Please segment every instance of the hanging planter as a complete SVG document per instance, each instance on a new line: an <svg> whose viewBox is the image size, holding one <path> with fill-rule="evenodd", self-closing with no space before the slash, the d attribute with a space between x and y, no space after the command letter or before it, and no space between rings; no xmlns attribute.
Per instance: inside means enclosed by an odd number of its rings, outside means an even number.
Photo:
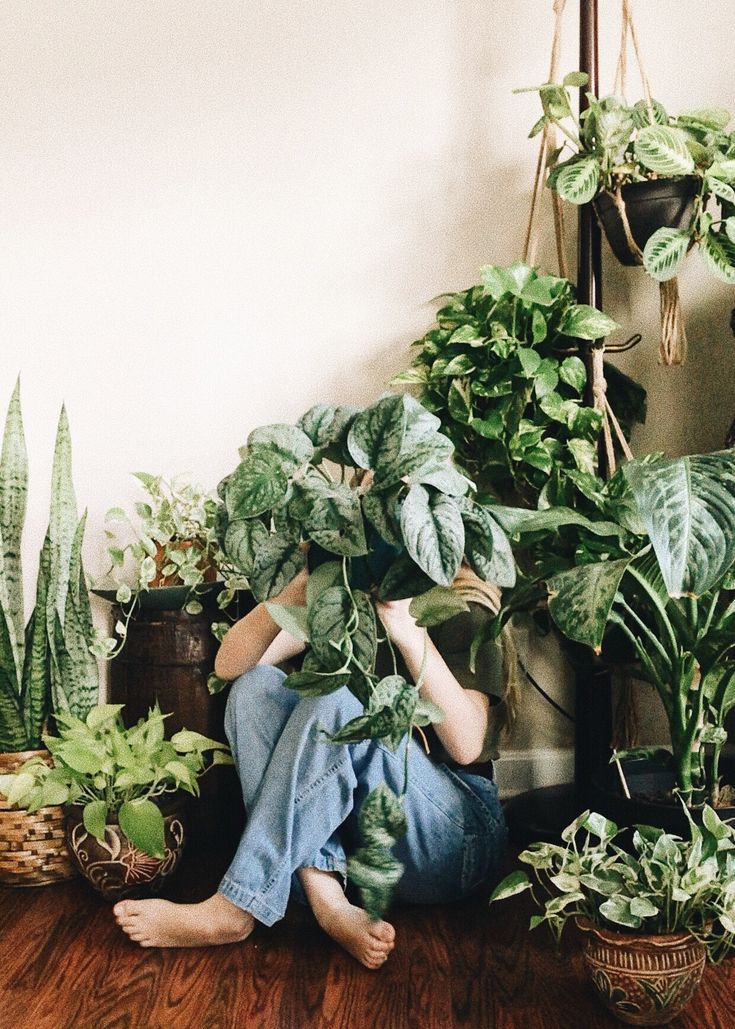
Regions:
<svg viewBox="0 0 735 1029"><path fill-rule="evenodd" d="M656 179L629 183L621 187L618 193L602 192L593 201L596 214L615 257L625 266L641 265L641 254L656 231L663 227L679 230L688 230L693 218L696 197L701 184L696 176L689 176L681 179ZM635 250L631 249L629 237L635 242Z"/></svg>

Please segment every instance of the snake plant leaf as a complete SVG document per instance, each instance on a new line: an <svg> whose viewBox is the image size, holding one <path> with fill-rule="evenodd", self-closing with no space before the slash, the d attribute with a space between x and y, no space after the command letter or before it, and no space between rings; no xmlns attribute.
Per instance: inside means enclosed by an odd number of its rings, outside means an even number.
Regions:
<svg viewBox="0 0 735 1029"><path fill-rule="evenodd" d="M650 125L639 131L634 146L636 158L648 169L664 176L677 176L693 174L694 169L694 161L687 147L684 133L670 126Z"/></svg>
<svg viewBox="0 0 735 1029"><path fill-rule="evenodd" d="M19 701L19 696L15 679L9 677L5 669L0 666L0 752L16 752L27 749L28 741ZM5 618L0 611L0 629Z"/></svg>
<svg viewBox="0 0 735 1029"><path fill-rule="evenodd" d="M573 159L560 168L554 184L555 191L565 200L576 205L582 205L592 200L599 190L600 178L600 168L598 159L595 155L591 155Z"/></svg>
<svg viewBox="0 0 735 1029"><path fill-rule="evenodd" d="M639 514L651 540L669 596L700 595L715 587L735 559L735 455L731 450L716 453L650 462L632 461L623 466L625 477L634 495Z"/></svg>
<svg viewBox="0 0 735 1029"><path fill-rule="evenodd" d="M735 245L726 233L709 230L700 241L699 252L704 262L712 274L731 285L735 283Z"/></svg>
<svg viewBox="0 0 735 1029"><path fill-rule="evenodd" d="M23 712L30 745L34 749L39 746L44 724L51 707L51 672L49 656L49 643L46 624L47 599L51 560L50 541L47 535L40 553L35 606L26 631L26 646L23 673L22 696Z"/></svg>
<svg viewBox="0 0 735 1029"><path fill-rule="evenodd" d="M55 610L58 614L63 628L65 614L66 600L70 579L71 555L78 523L76 501L72 479L71 439L66 409L62 406L59 419L53 457L49 533L51 552L51 573L49 587L49 604L47 614L47 624L51 635Z"/></svg>
<svg viewBox="0 0 735 1029"><path fill-rule="evenodd" d="M672 278L677 274L686 256L691 237L688 231L665 227L661 227L651 236L645 246L643 254L643 264L646 271L657 281L665 281Z"/></svg>
<svg viewBox="0 0 735 1029"><path fill-rule="evenodd" d="M298 426L278 423L259 427L252 431L248 437L246 454L264 449L270 451L278 456L287 474L291 474L311 459L314 453L314 446L307 434Z"/></svg>
<svg viewBox="0 0 735 1029"><path fill-rule="evenodd" d="M67 599L61 640L57 636L56 645L58 659L59 679L55 682L52 673L52 696L56 705L56 698L63 698L61 710L68 710L83 719L99 699L99 686L97 662L90 650L90 645L83 615L74 599L73 593L70 589L67 594ZM57 634L61 626L60 619L57 623Z"/></svg>
<svg viewBox="0 0 735 1029"><path fill-rule="evenodd" d="M401 528L407 552L417 565L437 584L449 586L456 575L464 552L465 534L460 508L457 500L436 492L431 493L423 486L415 483L409 490L401 510Z"/></svg>
<svg viewBox="0 0 735 1029"><path fill-rule="evenodd" d="M599 652L613 603L622 578L631 560L630 556L619 560L598 562L574 567L555 576L548 580L549 600L549 612L559 628L568 638L590 646Z"/></svg>
<svg viewBox="0 0 735 1029"><path fill-rule="evenodd" d="M465 554L472 569L485 581L493 582L502 587L513 587L516 581L516 568L510 543L504 531L487 508L465 499L462 510L462 518L465 530Z"/></svg>
<svg viewBox="0 0 735 1029"><path fill-rule="evenodd" d="M275 451L260 447L245 456L229 479L225 491L227 512L231 519L255 517L280 504L288 493L288 477L282 461Z"/></svg>
<svg viewBox="0 0 735 1029"><path fill-rule="evenodd" d="M359 468L376 469L382 464L392 464L400 453L403 442L407 419L407 412L404 396L386 396L359 414L352 423L347 442L349 452Z"/></svg>
<svg viewBox="0 0 735 1029"><path fill-rule="evenodd" d="M12 622L11 641L16 668L16 680L20 682L24 633L24 618L23 585L21 559L21 540L26 511L28 475L27 453L22 418L20 396L20 383L18 379L11 397L7 413L0 457L0 534L2 567L0 571L0 602Z"/></svg>
<svg viewBox="0 0 735 1029"><path fill-rule="evenodd" d="M297 544L276 534L271 534L260 546L254 561L250 579L251 588L256 601L263 602L279 594L306 565L306 555Z"/></svg>

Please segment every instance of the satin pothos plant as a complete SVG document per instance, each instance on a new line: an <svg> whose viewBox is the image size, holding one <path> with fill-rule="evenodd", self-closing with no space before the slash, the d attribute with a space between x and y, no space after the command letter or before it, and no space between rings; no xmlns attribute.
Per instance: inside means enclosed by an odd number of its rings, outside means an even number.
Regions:
<svg viewBox="0 0 735 1029"><path fill-rule="evenodd" d="M489 510L475 501L473 483L453 465L453 442L440 433L440 421L410 396L387 395L363 410L323 405L312 407L295 425L277 424L254 429L240 453L241 462L219 486L218 534L225 554L249 581L256 600L268 603L307 565L311 566L305 607L269 603L269 610L280 627L310 644L301 669L288 676L284 683L302 696L320 696L345 687L362 703L364 712L328 738L339 745L379 738L395 750L412 728L442 719L440 710L420 697L420 683L407 682L394 661L393 674L380 678L375 670L379 643L390 647L374 608L374 601L413 598L412 612L421 626L433 626L468 608L450 587L464 559L483 580L509 586L516 580L510 541ZM366 910L375 918L383 912L403 869L389 848L407 830L401 799L383 784L366 798L359 816L363 844L349 862L349 874L361 891Z"/></svg>
<svg viewBox="0 0 735 1029"><path fill-rule="evenodd" d="M735 453L728 451L670 459L654 456L627 462L599 496L599 517L590 518L564 508L533 512L497 507L494 513L512 537L519 561L525 570L521 595L509 595L505 615L522 608L529 597L539 598L538 586L545 587L549 614L565 637L599 651L613 628L626 640L639 663L640 674L655 686L666 712L671 740L671 761L679 793L687 805L717 804L720 789L719 760L727 735L723 722L735 703L735 605L730 592L735 585ZM543 553L561 553L549 540L566 533L566 566L550 566Z"/></svg>

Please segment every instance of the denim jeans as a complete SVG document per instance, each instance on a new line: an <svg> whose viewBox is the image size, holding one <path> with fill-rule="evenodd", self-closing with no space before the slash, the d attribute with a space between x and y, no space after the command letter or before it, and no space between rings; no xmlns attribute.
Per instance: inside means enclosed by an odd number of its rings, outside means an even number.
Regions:
<svg viewBox="0 0 735 1029"><path fill-rule="evenodd" d="M248 820L233 860L220 885L218 892L268 926L284 916L291 892L304 899L295 871L306 866L346 875L346 855L358 846L357 817L365 796L383 781L397 794L403 790L405 747L409 747L409 786L403 802L409 828L392 852L406 867L395 896L414 902L429 903L459 899L501 871L507 835L495 785L487 779L434 763L414 740L405 740L394 754L378 740L340 746L325 741L319 730L334 731L363 711L358 701L344 688L322 698L301 698L283 685L284 672L262 664L234 681L226 708L225 725L241 784Z"/></svg>

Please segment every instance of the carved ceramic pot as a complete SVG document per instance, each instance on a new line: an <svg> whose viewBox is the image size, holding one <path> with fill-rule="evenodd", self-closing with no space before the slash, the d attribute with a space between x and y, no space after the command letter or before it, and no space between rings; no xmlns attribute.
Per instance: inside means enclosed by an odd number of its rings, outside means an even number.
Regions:
<svg viewBox="0 0 735 1029"><path fill-rule="evenodd" d="M646 1026L666 1024L678 1015L689 1002L701 980L706 958L705 948L688 932L654 936L614 932L597 926L584 919L577 919L577 924L584 937L583 957L597 995L616 1017L629 1024Z"/></svg>
<svg viewBox="0 0 735 1029"><path fill-rule="evenodd" d="M105 899L115 901L125 898L135 898L153 895L159 892L176 869L182 856L185 839L184 807L180 803L165 809L164 814L165 844L163 858L152 857L132 844L124 835L116 821L106 824L104 843L88 833L83 824L83 809L76 805L66 808L65 830L68 849L72 859L79 870Z"/></svg>

